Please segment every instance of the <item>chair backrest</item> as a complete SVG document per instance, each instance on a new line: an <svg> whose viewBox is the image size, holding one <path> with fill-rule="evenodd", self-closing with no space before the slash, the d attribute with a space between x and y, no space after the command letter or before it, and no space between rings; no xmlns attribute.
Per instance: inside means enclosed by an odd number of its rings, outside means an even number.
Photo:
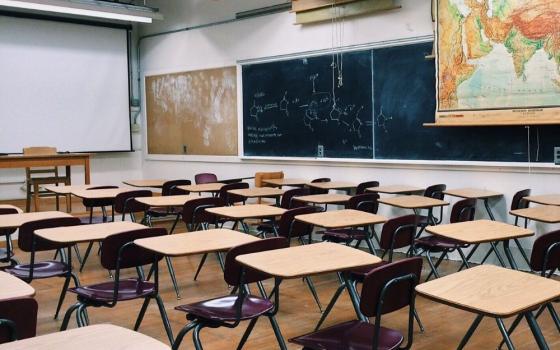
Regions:
<svg viewBox="0 0 560 350"><path fill-rule="evenodd" d="M284 237L289 238L300 237L309 235L313 228L313 225L308 224L295 220L295 216L314 213L322 211L321 207L311 206L304 206L296 208L289 209L282 214L278 222L278 235Z"/></svg>
<svg viewBox="0 0 560 350"><path fill-rule="evenodd" d="M14 214L18 214L18 210L14 208L0 208L0 215ZM18 229L14 228L12 229L0 229L0 234L8 235L13 233Z"/></svg>
<svg viewBox="0 0 560 350"><path fill-rule="evenodd" d="M101 249L101 264L105 269L114 270L129 268L151 264L154 262L154 253L130 243L137 239L167 235L167 229L159 227L157 228L144 228L121 233L109 236L103 242ZM158 256L157 261L161 260L163 256Z"/></svg>
<svg viewBox="0 0 560 350"><path fill-rule="evenodd" d="M556 230L542 235L535 240L531 254L530 262L530 266L532 270L541 272L543 276L546 271L551 270L551 273L560 268L560 230Z"/></svg>
<svg viewBox="0 0 560 350"><path fill-rule="evenodd" d="M57 150L56 147L37 146L39 147L27 147L23 148L23 154L31 156L36 155L52 155L57 154Z"/></svg>
<svg viewBox="0 0 560 350"><path fill-rule="evenodd" d="M243 267L240 263L236 261L236 257L240 255L278 249L287 248L289 245L286 239L278 237L279 238L270 238L248 243L231 248L228 252L226 256L224 270L224 279L228 285L235 286L239 286L241 274ZM270 276L252 269L248 268L245 270L244 283L255 283L270 278Z"/></svg>
<svg viewBox="0 0 560 350"><path fill-rule="evenodd" d="M469 221L473 221L475 216L477 198L471 198L469 199L464 199L457 202L453 205L450 216L450 223L455 223Z"/></svg>
<svg viewBox="0 0 560 350"><path fill-rule="evenodd" d="M362 211L374 214L378 214L377 213L379 206L378 200L380 196L378 193L362 193L351 197L346 204L346 209L353 209Z"/></svg>
<svg viewBox="0 0 560 350"><path fill-rule="evenodd" d="M199 184L212 183L218 182L218 179L216 175L212 173L198 173L200 174L196 174L194 178L195 180L195 184Z"/></svg>
<svg viewBox="0 0 560 350"><path fill-rule="evenodd" d="M188 227L195 227L199 224L207 223L211 224L215 223L216 219L215 215L209 213L204 210L207 208L220 207L225 205L222 199L218 197L202 197L196 199L187 201L183 206L182 219Z"/></svg>
<svg viewBox="0 0 560 350"><path fill-rule="evenodd" d="M293 200L293 197L300 196L304 196L309 194L310 192L309 188L300 188L296 188L285 191L282 196L280 204L280 208L289 209L296 207L306 206L306 203L301 201Z"/></svg>
<svg viewBox="0 0 560 350"><path fill-rule="evenodd" d="M180 179L178 180L174 180L166 181L162 186L162 196L177 195L186 194L190 193L188 191L177 188L177 186L184 186L191 185L191 181L186 179Z"/></svg>
<svg viewBox="0 0 560 350"><path fill-rule="evenodd" d="M330 191L327 189L321 189L313 187L310 187L310 194L313 195L322 194L326 194ZM329 178L317 178L313 180L312 179L311 183L318 183L325 182L329 182L332 180Z"/></svg>
<svg viewBox="0 0 560 350"><path fill-rule="evenodd" d="M75 217L66 217L60 218L45 219L27 222L20 226L18 236L18 247L25 252L32 252L52 250L69 246L64 244L56 243L45 240L39 237L34 234L35 230L50 228L72 226L80 225L81 223L80 219Z"/></svg>
<svg viewBox="0 0 560 350"><path fill-rule="evenodd" d="M380 245L382 249L389 250L390 256L390 262L392 257L392 253L394 249L402 248L411 245L415 237L418 219L416 215L412 214L410 215L402 216L388 220L383 226L380 239Z"/></svg>
<svg viewBox="0 0 560 350"><path fill-rule="evenodd" d="M514 210L528 208L530 203L529 201L522 199L525 197L530 196L531 192L531 189L525 189L515 193L512 199L511 206L511 210Z"/></svg>
<svg viewBox="0 0 560 350"><path fill-rule="evenodd" d="M115 197L114 206L115 212L120 213L129 213L142 212L148 209L148 206L135 200L135 198L140 197L152 197L152 192L149 190L134 190L120 193Z"/></svg>
<svg viewBox="0 0 560 350"><path fill-rule="evenodd" d="M265 187L270 186L262 181L264 180L269 179L280 179L284 178L284 174L281 170L276 172L256 172L255 175L254 181L255 187Z"/></svg>
<svg viewBox="0 0 560 350"><path fill-rule="evenodd" d="M424 196L436 199L443 200L445 194L442 192L446 190L446 185L444 184L438 184L427 187L424 193Z"/></svg>
<svg viewBox="0 0 560 350"><path fill-rule="evenodd" d="M379 307L381 307L380 314L386 314L398 310L410 304L414 294L414 289L420 278L422 267L422 257L412 257L395 262L383 265L370 271L364 278L361 296L360 309L365 316L370 317L376 316ZM392 280L409 275L414 277L410 279L406 279L401 283L390 284ZM388 287L384 296L383 290Z"/></svg>
<svg viewBox="0 0 560 350"><path fill-rule="evenodd" d="M33 298L27 297L29 298L22 298L0 301L0 344L9 342L17 339L18 340L34 337L36 333L38 306L37 301Z"/></svg>
<svg viewBox="0 0 560 350"><path fill-rule="evenodd" d="M379 187L379 182L377 181L369 181L365 182L359 183L356 189L356 194L360 194L365 193L367 188L374 187Z"/></svg>
<svg viewBox="0 0 560 350"><path fill-rule="evenodd" d="M225 205L232 205L236 203L243 202L245 201L245 197L242 197L234 194L228 193L229 190L244 189L249 188L249 184L244 182L240 182L236 183L232 183L222 186L217 197L221 198Z"/></svg>
<svg viewBox="0 0 560 350"><path fill-rule="evenodd" d="M102 198L92 199L84 198L82 201L83 205L88 208L92 207L109 206L113 205L115 199L111 198ZM116 189L119 187L117 186L95 186L85 189L88 190L111 189Z"/></svg>

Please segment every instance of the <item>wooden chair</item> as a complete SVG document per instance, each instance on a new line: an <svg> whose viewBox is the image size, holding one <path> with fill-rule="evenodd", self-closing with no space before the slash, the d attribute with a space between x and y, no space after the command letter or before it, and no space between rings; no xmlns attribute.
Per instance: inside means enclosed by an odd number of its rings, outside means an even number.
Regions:
<svg viewBox="0 0 560 350"><path fill-rule="evenodd" d="M272 179L282 179L284 178L284 174L281 170L277 172L256 172L255 174L254 183L255 187L271 187L268 184L263 182L263 180ZM262 203L262 202L261 198L257 198L257 203Z"/></svg>
<svg viewBox="0 0 560 350"><path fill-rule="evenodd" d="M51 184L57 185L59 184L70 185L70 167L66 166L65 176L59 176L58 167L46 168L26 168L26 212L30 212L31 206L31 198L33 195L34 209L35 211L39 211L39 197L48 197L52 196L56 197L56 210L59 210L59 195L44 191L40 191L40 185ZM57 154L56 148L52 147L28 147L23 149L23 154L28 156L47 155ZM66 198L66 203L67 211L70 211L70 198L69 194ZM43 174L41 176L34 177L38 174ZM45 176L45 174L49 175L51 176Z"/></svg>

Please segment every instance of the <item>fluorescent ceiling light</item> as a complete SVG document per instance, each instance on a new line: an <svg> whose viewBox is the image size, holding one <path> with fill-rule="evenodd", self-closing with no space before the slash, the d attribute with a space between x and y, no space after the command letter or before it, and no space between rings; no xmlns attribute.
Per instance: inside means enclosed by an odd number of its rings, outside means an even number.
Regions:
<svg viewBox="0 0 560 350"><path fill-rule="evenodd" d="M97 10L90 8L81 8L69 3L66 5L60 1L56 4L51 4L44 1L40 2L33 2L13 0L0 0L0 6L5 6L24 9L43 11L76 15L95 17L127 21L147 23L152 23L152 17L146 16L115 12L113 11L109 12Z"/></svg>

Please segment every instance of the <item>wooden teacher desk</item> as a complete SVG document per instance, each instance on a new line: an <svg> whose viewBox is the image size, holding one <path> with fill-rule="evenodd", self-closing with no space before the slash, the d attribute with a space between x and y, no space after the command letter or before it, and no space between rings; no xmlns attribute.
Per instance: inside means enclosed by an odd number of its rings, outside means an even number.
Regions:
<svg viewBox="0 0 560 350"><path fill-rule="evenodd" d="M43 167L66 166L66 173L70 175L70 166L84 166L84 180L85 184L90 184L90 158L91 154L87 153L58 153L60 154L48 155L18 155L0 156L0 169L5 168L24 168Z"/></svg>

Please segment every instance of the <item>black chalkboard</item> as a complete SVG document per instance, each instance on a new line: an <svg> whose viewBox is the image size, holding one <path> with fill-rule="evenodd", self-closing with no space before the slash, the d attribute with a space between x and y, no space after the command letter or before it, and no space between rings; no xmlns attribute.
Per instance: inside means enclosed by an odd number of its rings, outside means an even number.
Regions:
<svg viewBox="0 0 560 350"><path fill-rule="evenodd" d="M344 85L334 90L339 113L336 118L331 118L333 78L336 84L336 68L333 72L333 56L329 55L243 66L243 102L244 154L251 156L290 156L317 157L317 145L324 145L324 157L343 158L367 158L386 159L526 162L530 156L531 161L553 162L553 146L560 146L560 126L533 126L529 129L522 126L500 127L424 127L423 124L433 122L435 113L435 61L424 57L432 52L432 42L372 49L342 54ZM350 122L359 118L359 134ZM281 104L285 93L287 104Z"/></svg>

